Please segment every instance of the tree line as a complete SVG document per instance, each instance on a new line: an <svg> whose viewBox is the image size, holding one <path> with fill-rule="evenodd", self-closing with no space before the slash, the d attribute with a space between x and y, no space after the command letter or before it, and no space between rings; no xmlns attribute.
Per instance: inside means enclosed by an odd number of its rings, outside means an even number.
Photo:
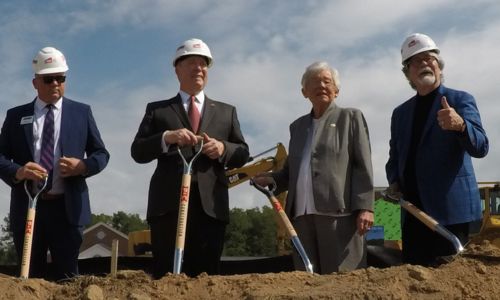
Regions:
<svg viewBox="0 0 500 300"><path fill-rule="evenodd" d="M277 255L277 230L275 214L271 207L265 206L261 208L246 209L236 208L230 209L230 223L228 224L225 236L224 256L273 256ZM91 222L86 228L93 226L100 221L127 235L131 232L141 230L149 229L146 220L142 219L138 214L126 213L122 211L118 211L112 215L100 214L92 214ZM9 216L6 216L1 226L0 249L0 265L11 265L16 263L16 257L12 235L9 225Z"/></svg>

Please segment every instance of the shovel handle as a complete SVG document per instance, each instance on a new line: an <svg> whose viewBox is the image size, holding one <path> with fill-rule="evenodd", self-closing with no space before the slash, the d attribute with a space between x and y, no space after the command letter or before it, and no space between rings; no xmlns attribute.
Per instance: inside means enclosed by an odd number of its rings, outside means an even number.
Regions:
<svg viewBox="0 0 500 300"><path fill-rule="evenodd" d="M48 181L48 177L44 177L43 181L43 185L38 191L33 198L29 190L27 181L24 182L24 187L27 195L29 199L29 205L27 213L23 246L23 251L22 255L21 264L20 279L28 279L29 277L30 262L31 258L32 246L33 234L35 225L36 209L37 200L40 194L43 192L47 185Z"/></svg>
<svg viewBox="0 0 500 300"><path fill-rule="evenodd" d="M272 206L277 213L281 221L285 227L290 238L294 246L302 260L304 264L307 271L312 274L313 272L313 267L292 224L278 199L274 195L274 191L276 188L276 183L273 183L271 189L267 189L264 187L251 180L250 183L252 185L258 190L265 194L268 198Z"/></svg>
<svg viewBox="0 0 500 300"><path fill-rule="evenodd" d="M403 197L398 195L400 199L395 199L397 197L383 190L382 196L391 200L392 201L398 201L401 207L402 207L412 215L419 220L425 225L432 230L436 232L448 240L452 243L457 253L463 252L464 248L459 239L451 232L445 227L440 224L434 219L421 210L411 203L403 199Z"/></svg>
<svg viewBox="0 0 500 300"><path fill-rule="evenodd" d="M185 244L187 222L188 218L188 212L190 191L191 181L191 175L193 162L198 158L202 151L203 145L203 140L201 140L201 144L200 148L191 160L192 161L187 162L179 148L178 147L178 152L182 159L184 164L184 170L182 178L182 183L181 185L180 196L178 218L177 227L175 248L174 255L174 261L173 274L180 274L183 260L183 256Z"/></svg>

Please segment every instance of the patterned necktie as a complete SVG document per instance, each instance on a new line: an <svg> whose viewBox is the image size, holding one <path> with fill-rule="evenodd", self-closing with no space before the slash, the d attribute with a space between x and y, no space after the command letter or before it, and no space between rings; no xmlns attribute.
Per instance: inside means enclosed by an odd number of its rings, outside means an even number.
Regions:
<svg viewBox="0 0 500 300"><path fill-rule="evenodd" d="M190 106L189 104L188 114L191 125L192 128L194 133L197 133L199 127L200 119L200 113L195 103L195 96L191 96L190 99Z"/></svg>
<svg viewBox="0 0 500 300"><path fill-rule="evenodd" d="M47 105L48 110L45 116L42 135L42 141L40 155L40 165L48 171L49 175L49 184L51 181L51 177L50 175L52 172L54 160L54 114L53 107L52 103Z"/></svg>

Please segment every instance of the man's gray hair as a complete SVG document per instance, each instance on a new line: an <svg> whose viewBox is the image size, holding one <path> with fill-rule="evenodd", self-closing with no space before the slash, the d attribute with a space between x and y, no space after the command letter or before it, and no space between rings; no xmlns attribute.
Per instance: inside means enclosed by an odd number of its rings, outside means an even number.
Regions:
<svg viewBox="0 0 500 300"><path fill-rule="evenodd" d="M404 61L403 63L402 72L403 72L411 87L416 91L416 87L414 83L410 81L409 76L409 63L411 59L411 57ZM430 51L436 59L438 63L438 65L441 71L444 69L445 64L444 61L440 55L434 51ZM442 72L441 72L440 79L441 83L444 82L444 76Z"/></svg>
<svg viewBox="0 0 500 300"><path fill-rule="evenodd" d="M330 66L327 62L323 61L318 61L320 62L315 62L308 66L303 74L301 82L302 88L305 88L305 85L312 75L314 75L322 71L327 70L330 72L332 79L334 84L338 91L340 89L340 85L339 72L334 68Z"/></svg>

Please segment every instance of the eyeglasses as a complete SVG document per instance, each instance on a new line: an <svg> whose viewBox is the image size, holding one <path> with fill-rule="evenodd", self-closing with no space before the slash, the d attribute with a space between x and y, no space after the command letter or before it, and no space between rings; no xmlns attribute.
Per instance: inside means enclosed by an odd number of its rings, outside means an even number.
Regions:
<svg viewBox="0 0 500 300"><path fill-rule="evenodd" d="M44 83L47 84L51 84L55 81L54 80L58 82L60 84L65 82L66 78L66 76L62 75L58 75L54 76L43 76L41 77Z"/></svg>
<svg viewBox="0 0 500 300"><path fill-rule="evenodd" d="M423 56L415 56L411 58L408 62L408 66L410 65L414 65L414 66L422 63L423 62L427 62L425 63L430 64L437 59L435 56L431 55L427 55Z"/></svg>

